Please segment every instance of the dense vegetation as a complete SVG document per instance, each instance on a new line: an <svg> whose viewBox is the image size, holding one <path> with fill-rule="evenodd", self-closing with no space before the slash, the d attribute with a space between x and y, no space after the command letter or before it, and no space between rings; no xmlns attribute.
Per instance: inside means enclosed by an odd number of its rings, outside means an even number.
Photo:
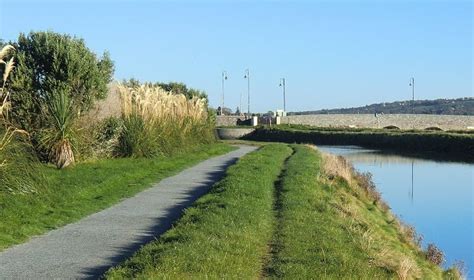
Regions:
<svg viewBox="0 0 474 280"><path fill-rule="evenodd" d="M271 144L245 156L235 165L230 168L225 178L214 186L209 193L197 201L172 228L158 239L144 246L132 257L120 265L108 271L106 277L110 279L136 278L141 279L179 279L188 278L223 279L247 279L266 278L289 279L411 279L415 278L434 279L460 279L457 270L451 269L443 273L440 267L433 262L429 251L421 250L412 227L403 224L392 215L367 175L355 173L351 166L341 158L322 154L309 147L298 145Z"/></svg>
<svg viewBox="0 0 474 280"><path fill-rule="evenodd" d="M209 118L205 101L197 97L187 98L181 94L172 94L157 86L143 85L133 87L119 86L122 102L122 108L123 130L120 139L119 152L126 156L151 156L163 154L169 155L178 150L183 150L200 143L211 143L214 139L213 124Z"/></svg>
<svg viewBox="0 0 474 280"><path fill-rule="evenodd" d="M40 159L50 161L60 168L65 167L75 162L74 151L78 144L76 121L82 113L88 110L96 100L104 98L107 93L107 85L111 80L113 72L113 64L106 52L100 60L86 46L83 40L66 35L50 32L32 32L28 35L20 34L18 41L14 42L16 67L7 86L11 95L11 113L12 121L19 127L29 132L32 139L32 143Z"/></svg>
<svg viewBox="0 0 474 280"><path fill-rule="evenodd" d="M310 143L320 145L355 145L369 148L382 149L389 152L391 151L403 153L417 154L424 157L439 158L456 160L460 160L468 162L474 162L474 134L470 133L447 132L435 131L408 131L380 129L350 129L322 128L299 125L280 125L282 126L265 127L261 127L245 137L247 140L261 141L295 143Z"/></svg>
<svg viewBox="0 0 474 280"><path fill-rule="evenodd" d="M159 84L176 92L169 93L158 86L137 87L122 87L121 106L125 110L121 116L100 121L96 120L87 113L96 102L106 97L114 69L113 63L106 51L100 58L88 48L82 39L63 34L46 31L19 35L18 40L6 46L2 52L0 72L2 76L2 128L0 132L3 140L28 146L21 151L34 152L29 157L44 162L50 162L61 168L74 164L77 160L81 161L120 156L143 156L170 155L179 149L188 148L205 143L210 143L215 139L212 131L213 121L212 114L208 114L207 102L205 93L194 89L189 89L182 83ZM2 143L1 153L6 156L7 150L12 157L14 149L9 149ZM19 132L29 136L19 140ZM24 154L16 156L25 158Z"/></svg>
<svg viewBox="0 0 474 280"><path fill-rule="evenodd" d="M29 156L31 151L27 144L28 133L15 127L11 122L9 114L11 106L10 97L10 93L6 87L9 76L14 67L14 58L11 56L15 49L10 45L0 47L0 69L2 73L0 83L0 192L6 190L12 193L28 193L31 191L35 173L35 169L31 165L33 158Z"/></svg>
<svg viewBox="0 0 474 280"><path fill-rule="evenodd" d="M400 101L374 104L358 107L334 109L327 109L311 111L293 112L288 114L295 115L322 114L372 114L376 113L395 114L425 114L448 115L474 115L474 98L470 97L464 97L466 98L450 99L422 100L408 101Z"/></svg>
<svg viewBox="0 0 474 280"><path fill-rule="evenodd" d="M229 150L227 146L216 144L213 129L213 115L208 113L206 94L200 91L188 90L184 84L173 85L173 89L178 88L183 91L170 93L158 86L120 86L121 115L97 121L88 111L107 96L109 83L113 74L113 63L106 52L100 58L90 50L82 39L49 31L20 34L18 40L7 45L0 43L0 176L0 249L22 241L31 236L62 225L104 208L148 186L150 182L158 180L198 161ZM60 170L55 171L50 162Z"/></svg>
<svg viewBox="0 0 474 280"><path fill-rule="evenodd" d="M172 175L204 159L230 151L233 147L223 144L214 144L195 147L186 153L176 154L172 157L136 158L106 159L102 160L78 163L75 167L62 170L44 164L35 166L40 175L36 174L36 184L26 192L0 192L0 250L15 244L22 243L30 237L59 227L106 208L149 187L153 183ZM15 173L20 181L23 175Z"/></svg>

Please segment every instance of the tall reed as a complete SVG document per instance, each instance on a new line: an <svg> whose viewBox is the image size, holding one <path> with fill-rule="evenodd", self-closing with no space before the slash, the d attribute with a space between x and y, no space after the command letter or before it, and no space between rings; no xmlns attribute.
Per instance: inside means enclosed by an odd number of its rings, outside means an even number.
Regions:
<svg viewBox="0 0 474 280"><path fill-rule="evenodd" d="M14 67L14 59L12 56L9 60L5 61L6 57L11 54L14 50L13 46L9 45L5 45L0 51L0 65L3 66L2 73L2 78L0 90L0 120L5 121L8 119L8 112L10 107L9 96L9 92L5 88L6 83L9 76Z"/></svg>
<svg viewBox="0 0 474 280"><path fill-rule="evenodd" d="M27 133L23 131L15 128L9 124L8 114L10 107L10 103L9 99L10 95L5 86L8 78L10 74L14 67L14 60L13 55L9 60L5 61L6 57L10 55L14 50L13 46L9 45L5 45L0 51L0 66L3 66L2 73L2 77L0 91L0 168L4 167L7 164L5 156L5 152L7 148L7 145L11 142L13 138L16 133Z"/></svg>
<svg viewBox="0 0 474 280"><path fill-rule="evenodd" d="M15 49L9 44L0 49L0 69L1 73L0 88L0 194L4 192L15 194L22 194L36 191L35 190L31 180L33 171L30 165L30 160L26 145L20 141L16 141L18 135L28 135L26 131L15 128L11 123L9 119L9 111L11 106L10 99L10 94L6 88L7 81L10 74L14 68L14 62L13 53ZM12 58L7 59L8 55Z"/></svg>
<svg viewBox="0 0 474 280"><path fill-rule="evenodd" d="M208 116L206 103L205 99L194 97L188 100L183 94L173 94L153 85L138 85L130 87L119 85L123 123L124 125L119 148L120 154L124 156L143 156L147 157L159 155L168 155L180 150L202 143L213 141L214 136Z"/></svg>

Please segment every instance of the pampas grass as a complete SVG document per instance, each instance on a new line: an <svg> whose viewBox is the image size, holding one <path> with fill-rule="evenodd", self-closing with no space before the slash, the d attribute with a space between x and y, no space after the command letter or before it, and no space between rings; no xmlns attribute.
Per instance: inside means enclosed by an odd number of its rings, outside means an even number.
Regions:
<svg viewBox="0 0 474 280"><path fill-rule="evenodd" d="M0 51L0 65L4 65L3 73L2 78L2 86L0 89L0 126L2 126L3 133L0 137L0 168L6 165L6 159L4 158L4 154L7 146L12 140L16 133L27 134L26 131L21 130L17 129L10 125L8 118L8 112L10 108L9 96L9 92L5 88L6 83L9 75L14 67L14 61L13 57L8 60L8 62L5 62L4 58L15 50L11 45L5 45Z"/></svg>
<svg viewBox="0 0 474 280"><path fill-rule="evenodd" d="M7 63L4 59L15 49L10 45L5 45L0 51L0 65L3 65L2 86L0 89L0 118L4 120L8 117L7 113L10 105L9 100L9 92L5 88L6 83L9 75L14 67L14 61L13 56Z"/></svg>
<svg viewBox="0 0 474 280"><path fill-rule="evenodd" d="M0 90L0 194L6 192L12 194L24 194L36 191L33 183L34 169L31 165L31 159L27 144L22 141L19 136L28 136L28 132L16 128L10 123L8 113L10 108L9 93L5 87L9 76L14 68L14 61L13 57L8 60L6 59L15 49L10 45L6 45L0 51L0 65L3 71Z"/></svg>
<svg viewBox="0 0 474 280"><path fill-rule="evenodd" d="M124 127L120 141L120 153L125 156L143 156L147 157L159 155L168 155L180 150L184 150L194 145L215 140L207 111L206 100L194 97L190 99L181 94L173 94L153 85L138 85L130 87L121 84L117 87L120 93L122 114Z"/></svg>

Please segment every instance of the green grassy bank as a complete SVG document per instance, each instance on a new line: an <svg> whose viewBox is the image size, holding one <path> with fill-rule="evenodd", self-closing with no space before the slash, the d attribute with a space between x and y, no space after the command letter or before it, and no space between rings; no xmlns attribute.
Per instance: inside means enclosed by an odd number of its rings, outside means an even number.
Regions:
<svg viewBox="0 0 474 280"><path fill-rule="evenodd" d="M424 254L410 238L405 234L402 227L378 199L365 189L357 179L351 179L349 184L341 175L353 177L345 164L339 164L328 161L341 160L335 157L325 158L326 163L322 162L321 155L308 146L295 146L296 153L288 161L281 185L281 205L277 229L274 240L274 256L268 268L268 276L272 278L297 279L311 279L316 275L321 279L391 279L395 278L404 279L418 278L429 279L442 279L442 272L439 267L427 261Z"/></svg>
<svg viewBox="0 0 474 280"><path fill-rule="evenodd" d="M187 152L172 157L108 159L81 163L70 169L58 170L51 165L38 165L36 171L41 175L40 185L35 186L33 193L21 194L0 193L0 250L12 245L23 242L33 235L37 235L72 222L117 203L122 199L133 195L142 190L151 186L151 184L176 173L183 169L207 158L228 152L234 148L225 144L201 145Z"/></svg>
<svg viewBox="0 0 474 280"><path fill-rule="evenodd" d="M371 129L337 129L319 128L297 125L282 125L270 128L266 127L261 127L251 134L245 137L247 140L277 142L296 143L310 143L318 145L355 145L369 148L380 149L400 153L412 154L430 158L471 162L474 162L474 134L470 133L443 132L435 131L414 131Z"/></svg>
<svg viewBox="0 0 474 280"><path fill-rule="evenodd" d="M239 279L258 278L261 272L264 260L268 250L268 242L272 235L273 229L273 215L272 211L273 191L273 186L279 175L285 159L290 155L292 150L287 145L268 145L256 152L251 153L243 158L235 165L228 169L226 177L214 186L209 194L202 197L190 208L186 210L184 215L173 228L164 234L156 241L146 245L130 259L119 266L109 271L106 276L111 279L131 278L146 279L184 279L195 278L210 279L226 278Z"/></svg>
<svg viewBox="0 0 474 280"><path fill-rule="evenodd" d="M270 144L244 157L228 170L226 177L212 188L210 193L198 200L170 230L153 242L142 247L134 256L105 274L107 279L254 279L258 278L311 279L459 279L427 260L426 254L417 245L412 229L397 220L391 213L364 176L354 173L350 166L340 158L322 155L310 147L300 145Z"/></svg>

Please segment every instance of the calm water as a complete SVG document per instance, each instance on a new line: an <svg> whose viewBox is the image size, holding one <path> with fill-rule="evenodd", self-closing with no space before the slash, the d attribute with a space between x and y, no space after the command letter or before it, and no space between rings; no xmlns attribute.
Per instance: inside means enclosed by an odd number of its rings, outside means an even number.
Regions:
<svg viewBox="0 0 474 280"><path fill-rule="evenodd" d="M422 234L424 238L424 244L435 243L446 254L446 265L448 266L456 260L463 260L468 270L469 279L474 279L474 210L473 206L474 194L474 164L431 161L395 155L388 155L375 151L353 146L318 146L321 150L343 156L352 162L356 169L363 172L369 172L373 174L373 179L382 195L394 212L404 221L416 227L418 233Z"/></svg>

